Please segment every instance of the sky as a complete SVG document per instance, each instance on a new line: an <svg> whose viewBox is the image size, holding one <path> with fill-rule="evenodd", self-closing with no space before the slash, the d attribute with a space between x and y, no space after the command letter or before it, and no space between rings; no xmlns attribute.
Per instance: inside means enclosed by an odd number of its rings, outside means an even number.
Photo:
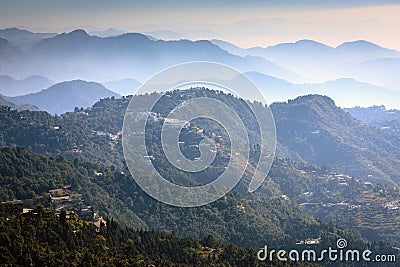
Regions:
<svg viewBox="0 0 400 267"><path fill-rule="evenodd" d="M400 50L400 35L397 31L400 27L400 0L384 0L380 1L366 0L339 0L335 1L299 0L261 0L255 1L221 0L185 1L180 0L166 1L159 0L137 1L122 0L118 1L94 0L83 1L79 0L65 0L61 1L53 0L0 0L0 28L19 27L34 31L57 32L67 32L77 28L82 28L89 31L102 30L112 27L122 31L151 33L158 37L171 38L210 39L222 39L236 44L242 47L260 46L264 47L284 42L292 42L302 39L312 39L335 47L343 42L364 39L389 48Z"/></svg>

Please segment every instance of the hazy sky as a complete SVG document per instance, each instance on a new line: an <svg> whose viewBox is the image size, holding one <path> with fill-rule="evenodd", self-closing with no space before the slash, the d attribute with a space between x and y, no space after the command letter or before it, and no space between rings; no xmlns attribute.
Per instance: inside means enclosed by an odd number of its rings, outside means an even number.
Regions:
<svg viewBox="0 0 400 267"><path fill-rule="evenodd" d="M282 42L290 42L302 39L311 39L335 46L343 42L361 39L368 40L389 48L400 50L400 0L385 0L381 1L363 0L342 0L338 1L310 0L238 1L214 0L192 1L176 0L172 1L152 0L144 1L68 0L59 1L53 0L0 0L0 28L13 27L22 27L33 30L58 32L67 31L77 28L83 28L90 31L95 30L101 30L111 27L126 31L150 32L167 30L175 32L174 36L178 38L190 38L194 39L215 38L226 40L245 47L256 46L266 46ZM157 32L162 36L166 36L166 32Z"/></svg>

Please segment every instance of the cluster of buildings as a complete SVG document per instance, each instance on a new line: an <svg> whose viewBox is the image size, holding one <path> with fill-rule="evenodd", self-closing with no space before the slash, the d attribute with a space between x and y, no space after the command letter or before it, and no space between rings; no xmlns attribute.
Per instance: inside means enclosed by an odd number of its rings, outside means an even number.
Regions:
<svg viewBox="0 0 400 267"><path fill-rule="evenodd" d="M122 131L120 131L116 134L109 133L101 131L97 131L93 130L92 135L95 136L102 137L106 137L111 141L116 141L122 138Z"/></svg>
<svg viewBox="0 0 400 267"><path fill-rule="evenodd" d="M96 212L93 206L86 205L81 194L79 194L70 190L70 186L66 186L62 188L50 189L48 193L50 200L51 206L55 211L55 216L59 216L63 210L67 219L78 218L85 221L92 222L96 227L96 231L99 232L101 227L106 225L106 221L100 216Z"/></svg>
<svg viewBox="0 0 400 267"><path fill-rule="evenodd" d="M52 189L48 191L48 195L50 200L50 204L52 208L56 211L56 214L58 214L63 210L67 211L67 214L78 214L79 218L83 219L87 221L94 221L96 218L96 213L93 207L89 205L86 205L81 194L79 194L70 190L70 186L66 186L61 188Z"/></svg>
<svg viewBox="0 0 400 267"><path fill-rule="evenodd" d="M161 121L165 124L168 125L181 128L186 128L190 126L190 123L186 121L176 119L172 118L165 118L160 115L160 113L150 112L140 112L136 115L135 119L136 121L140 120L145 119L147 123L155 123Z"/></svg>
<svg viewBox="0 0 400 267"><path fill-rule="evenodd" d="M393 210L399 210L400 208L400 200L395 200L397 201L388 202L383 204L382 206L384 209Z"/></svg>
<svg viewBox="0 0 400 267"><path fill-rule="evenodd" d="M96 213L94 206L86 205L83 199L82 195L70 190L70 186L64 186L64 187L52 189L42 195L35 198L34 204L51 205L47 210L52 211L56 217L60 217L62 213L66 219L80 219L94 224L96 231L100 231L100 227L106 226L106 221ZM15 212L22 212L24 214L31 213L34 215L39 214L32 208L26 208L26 203L22 200L14 200L10 201L5 201L0 203L0 212L3 210L9 210Z"/></svg>

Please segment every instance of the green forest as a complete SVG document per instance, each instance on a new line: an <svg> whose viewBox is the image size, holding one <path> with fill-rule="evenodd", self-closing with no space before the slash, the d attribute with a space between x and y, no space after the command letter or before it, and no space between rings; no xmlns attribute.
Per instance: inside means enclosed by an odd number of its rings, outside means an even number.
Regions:
<svg viewBox="0 0 400 267"><path fill-rule="evenodd" d="M138 266L306 266L302 264L293 262L281 263L277 260L266 262L259 261L256 257L257 249L243 248L232 245L224 245L211 235L202 239L182 238L171 232L165 231L156 231L136 230L120 225L112 219L106 221L97 232L94 225L76 218L67 219L64 212L57 218L52 212L46 211L43 206L39 206L30 213L22 215L15 205L0 205L0 266Z"/></svg>

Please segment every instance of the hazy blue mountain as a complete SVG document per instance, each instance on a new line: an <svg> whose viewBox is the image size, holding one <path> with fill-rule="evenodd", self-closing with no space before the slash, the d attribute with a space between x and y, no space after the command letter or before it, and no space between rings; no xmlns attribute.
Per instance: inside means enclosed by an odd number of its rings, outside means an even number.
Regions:
<svg viewBox="0 0 400 267"><path fill-rule="evenodd" d="M400 91L400 55L399 58L387 58L371 60L366 61L358 64L354 70L354 76L361 78L368 82L377 84L396 90Z"/></svg>
<svg viewBox="0 0 400 267"><path fill-rule="evenodd" d="M25 78L26 79L17 80L9 76L5 75L0 75L0 94L7 96L17 96L37 92L41 90L49 87L54 84L54 82L45 77L37 75L33 75Z"/></svg>
<svg viewBox="0 0 400 267"><path fill-rule="evenodd" d="M286 101L287 99L291 99L303 94L305 93L297 86L282 79L280 79L270 76L264 75L260 73L256 72L246 72L245 75L249 77L258 87L264 95L268 103L279 101Z"/></svg>
<svg viewBox="0 0 400 267"><path fill-rule="evenodd" d="M298 96L308 94L316 94L325 95L333 98L338 105L342 107L348 107L361 106L365 107L384 104L391 108L400 108L400 92L370 84L361 82L350 78L342 78L335 80L322 83L306 84L296 84L290 83L284 80L254 72L247 72L246 74L259 88L264 94L268 103L279 101L284 101L295 98Z"/></svg>
<svg viewBox="0 0 400 267"><path fill-rule="evenodd" d="M133 95L139 87L141 84L140 82L134 79L130 78L125 78L125 79L113 81L110 81L102 83L105 87L119 94L124 96L129 95Z"/></svg>
<svg viewBox="0 0 400 267"><path fill-rule="evenodd" d="M11 45L21 47L19 48L25 49L29 48L41 40L47 38L57 35L56 33L35 33L30 31L24 30L17 28L8 28L6 29L0 30L0 38L3 38L8 40L11 44Z"/></svg>
<svg viewBox="0 0 400 267"><path fill-rule="evenodd" d="M144 33L151 39L154 40L162 39L165 40L172 40L187 39L185 35L178 33L174 31L164 30L161 30L157 31L149 31Z"/></svg>
<svg viewBox="0 0 400 267"><path fill-rule="evenodd" d="M220 40L206 41L191 41L187 40L169 41L152 39L144 35L132 33L103 38L96 36L91 36L81 29L42 40L27 51L14 47L5 39L0 40L0 74L8 75L19 79L34 74L42 75L56 81L79 79L103 82L120 80L131 76L143 81L155 73L169 66L189 61L214 61L229 65L245 72L257 72L270 77L252 75L261 87L268 87L272 76L298 85L307 82L313 85L300 86L298 91L287 84L283 85L286 90L274 84L281 93L277 94L270 92L272 102L294 97L302 93L317 93L326 94L334 98L340 106L350 107L356 105L367 106L384 104L391 108L395 106L398 93L382 88L391 88L397 91L400 87L400 59L388 57L400 56L399 52L381 47L366 41L358 41L345 43L335 48L310 40L303 40L293 43L280 44L265 48L256 48L244 49ZM363 82L363 84L350 80L341 80L342 77L348 77ZM306 81L296 72L306 77ZM380 86L367 85L366 83L375 84ZM328 79L334 81L325 83ZM361 93L363 98L358 98Z"/></svg>
<svg viewBox="0 0 400 267"><path fill-rule="evenodd" d="M345 55L348 59L355 60L361 60L361 61L365 60L400 57L400 52L395 50L387 49L370 42L363 40L357 40L359 41L346 42L336 47L336 50Z"/></svg>
<svg viewBox="0 0 400 267"><path fill-rule="evenodd" d="M364 41L357 41L355 42L345 43L336 48L345 54L347 59L357 63L351 69L351 73L356 79L386 87L395 90L400 91L400 52L395 50L386 49L372 43Z"/></svg>
<svg viewBox="0 0 400 267"><path fill-rule="evenodd" d="M336 80L327 82L320 84L310 84L298 85L299 88L303 89L303 93L314 93L323 94L333 98L338 105L342 107L347 107L362 106L366 107L376 105L381 105L383 104L391 108L400 108L400 91L391 90L374 85L362 82L349 78L341 78Z"/></svg>
<svg viewBox="0 0 400 267"><path fill-rule="evenodd" d="M103 31L92 31L91 30L90 35L94 35L100 37L108 37L120 35L126 33L126 32L119 30L116 29L111 27Z"/></svg>
<svg viewBox="0 0 400 267"><path fill-rule="evenodd" d="M213 39L213 43L230 52L242 56L247 55L260 56L286 69L299 74L306 78L311 82L323 82L327 80L332 80L344 77L350 77L361 81L392 88L396 90L400 87L400 79L398 74L400 69L400 52L395 50L387 49L370 42L363 40L343 43L335 48L312 40L302 40L292 43L285 43L264 48L260 47L245 49L236 46L227 42Z"/></svg>
<svg viewBox="0 0 400 267"><path fill-rule="evenodd" d="M259 55L272 61L279 65L279 64L285 68L293 70L300 70L307 78L319 81L329 78L320 71L324 70L332 64L336 64L336 60L337 56L333 48L318 42L310 40L301 40L294 43L284 43L262 49L258 48L250 49L255 55Z"/></svg>
<svg viewBox="0 0 400 267"><path fill-rule="evenodd" d="M159 39L166 40L179 40L183 39L192 40L197 40L204 39L204 36L218 36L218 33L217 33L213 31L202 29L182 30L160 30L153 28L147 28L143 33L147 35L151 39L155 39L155 40ZM169 27L170 29L175 27L171 26L173 27Z"/></svg>
<svg viewBox="0 0 400 267"><path fill-rule="evenodd" d="M213 40L214 43L224 49L232 53L237 54L242 56L246 55L259 56L280 66L284 68L295 72L297 71L303 76L311 81L323 81L325 77L321 76L321 68L326 69L327 65L331 64L331 59L336 57L335 49L318 42L310 40L301 40L294 43L284 43L264 48L260 47L255 47L246 49L242 49L232 44L223 41Z"/></svg>
<svg viewBox="0 0 400 267"><path fill-rule="evenodd" d="M74 80L55 84L49 88L36 93L16 97L8 98L13 102L17 104L32 104L52 114L60 114L69 111L73 111L75 107L83 107L85 108L91 106L100 99L108 97L118 97L119 95L107 89L101 84L79 80Z"/></svg>
<svg viewBox="0 0 400 267"><path fill-rule="evenodd" d="M213 39L209 41L213 42L212 43L229 52L233 54L241 56L245 56L250 54L247 50L247 49L242 48L234 44L230 43L226 41L215 39Z"/></svg>
<svg viewBox="0 0 400 267"><path fill-rule="evenodd" d="M268 54L272 57L283 56L289 56L289 55L298 57L301 56L310 56L312 51L314 56L325 56L334 53L334 48L318 42L311 40L304 39L293 43L285 43L279 44L265 48L266 49L260 48L249 48L248 51L257 51L261 54L264 49L264 53Z"/></svg>
<svg viewBox="0 0 400 267"><path fill-rule="evenodd" d="M171 65L191 61L214 61L230 65L242 71L255 71L292 81L303 81L302 77L292 72L287 71L276 65L260 57L249 56L245 57L240 57L229 53L208 41L194 41L184 40L174 41L152 40L144 35L132 33L113 37L102 38L88 35L84 30L76 30L72 32L60 34L52 38L44 39L28 50L26 58L30 59L8 67L10 69L6 74L15 77L28 76L33 73L45 76L55 81L78 79L102 81L118 80L128 77L134 77L140 80L145 80L155 73Z"/></svg>
<svg viewBox="0 0 400 267"><path fill-rule="evenodd" d="M8 40L0 38L0 74L5 75L9 75L15 77L20 77L20 75L13 75L18 68L22 68L22 65L28 63L31 58L23 51L21 49L10 44ZM25 75L28 76L30 75Z"/></svg>
<svg viewBox="0 0 400 267"><path fill-rule="evenodd" d="M343 43L335 48L312 40L302 40L292 43L285 43L265 48L251 48L246 51L254 52L249 54L256 54L263 55L268 58L274 59L273 62L283 60L278 57L284 57L293 56L297 61L302 59L307 60L313 59L313 61L319 60L321 61L326 60L333 61L336 59L347 61L361 61L375 59L400 57L400 52L382 47L370 42L363 40Z"/></svg>
<svg viewBox="0 0 400 267"><path fill-rule="evenodd" d="M29 110L33 111L40 110L35 106L27 104L19 105L16 104L11 102L5 97L1 95L0 96L0 106L6 106L20 111L25 110Z"/></svg>
<svg viewBox="0 0 400 267"><path fill-rule="evenodd" d="M243 56L249 55L253 54L248 51L251 49L263 49L265 48L259 47L248 48L248 49L240 47L232 43L222 40L217 39L213 39L209 41L232 54Z"/></svg>

